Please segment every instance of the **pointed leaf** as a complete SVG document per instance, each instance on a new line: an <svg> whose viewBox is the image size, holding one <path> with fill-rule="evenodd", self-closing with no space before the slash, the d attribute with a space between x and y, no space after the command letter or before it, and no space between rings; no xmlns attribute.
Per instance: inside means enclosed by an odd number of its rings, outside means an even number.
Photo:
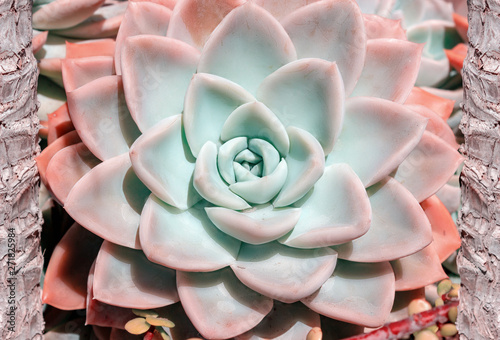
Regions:
<svg viewBox="0 0 500 340"><path fill-rule="evenodd" d="M64 59L62 62L62 75L65 89L67 93L72 91L86 84L99 78L113 75L113 57L87 57L89 58L73 59Z"/></svg>
<svg viewBox="0 0 500 340"><path fill-rule="evenodd" d="M127 38L122 46L121 55L121 68L125 93L128 106L132 115L140 130L144 132L164 118L182 113L185 93L198 64L199 52L192 47L182 42L168 38L150 35L142 35Z"/></svg>
<svg viewBox="0 0 500 340"><path fill-rule="evenodd" d="M302 59L284 66L265 79L258 90L257 99L261 101L278 117L285 127L294 126L305 130L312 134L321 143L326 155L330 152L342 126L344 103L344 90L340 73L335 63L319 59Z"/></svg>
<svg viewBox="0 0 500 340"><path fill-rule="evenodd" d="M271 205L261 207L257 207L253 210L246 212L238 212L233 210L220 207L209 207L205 209L210 220L222 231L244 242L252 244L263 244L274 240L282 236L288 232L294 227L298 220L301 212L299 208L275 209Z"/></svg>
<svg viewBox="0 0 500 340"><path fill-rule="evenodd" d="M100 250L96 261L93 288L94 296L97 300L120 307L146 309L169 305L179 301L176 288L175 271L150 262L141 250L127 248L105 241Z"/></svg>
<svg viewBox="0 0 500 340"><path fill-rule="evenodd" d="M201 198L196 192L192 184L192 179L195 166L195 160L188 149L182 129L181 115L176 115L163 120L149 130L138 139L131 148L130 152L130 156L134 170L137 175L146 186L157 196L164 201L180 209L187 209L199 201Z"/></svg>
<svg viewBox="0 0 500 340"><path fill-rule="evenodd" d="M242 244L237 260L231 267L233 271L241 282L255 291L274 299L287 303L295 302L316 292L332 274L336 264L337 254L331 248L303 249L292 248L274 242L261 245Z"/></svg>
<svg viewBox="0 0 500 340"><path fill-rule="evenodd" d="M288 15L296 10L300 9L302 7L315 2L319 0L288 0L280 1L258 0L252 0L257 4L265 9L273 15L276 19L280 20L284 18Z"/></svg>
<svg viewBox="0 0 500 340"><path fill-rule="evenodd" d="M314 188L303 200L297 202L294 206L300 206L302 210L300 218L292 232L279 240L286 245L293 247L306 248L312 248L328 246L344 243L359 237L367 232L371 218L371 210L367 194L360 180L348 165L334 165L326 168L323 176L319 179Z"/></svg>
<svg viewBox="0 0 500 340"><path fill-rule="evenodd" d="M432 233L429 221L418 203L407 189L392 178L387 178L367 190L372 210L372 220L368 233L348 243L333 247L339 254L339 258L360 262L377 262L393 260L415 253L429 244L432 240Z"/></svg>
<svg viewBox="0 0 500 340"><path fill-rule="evenodd" d="M61 29L74 26L82 22L93 14L104 2L104 0L56 0L44 6L33 14L33 27L37 29Z"/></svg>
<svg viewBox="0 0 500 340"><path fill-rule="evenodd" d="M226 16L210 36L204 48L198 67L198 72L211 73L228 79L242 86L253 95L264 78L282 66L296 59L296 54L292 42L280 24L266 11L251 2L247 2L235 9Z"/></svg>
<svg viewBox="0 0 500 340"><path fill-rule="evenodd" d="M86 41L74 43L66 41L66 59L78 58L82 58L100 56L102 57L107 56L112 57L114 53L115 47L115 39L100 39L96 40Z"/></svg>
<svg viewBox="0 0 500 340"><path fill-rule="evenodd" d="M379 39L384 38L393 39L406 40L406 33L402 26L400 20L394 20L383 17L378 15L368 14L363 14L365 28L367 35L367 39Z"/></svg>
<svg viewBox="0 0 500 340"><path fill-rule="evenodd" d="M413 87L418 74L422 49L421 45L411 42L401 40L389 39L375 39L367 42L367 46L365 63L363 71L355 88L352 94L353 97L363 96L376 97L386 99L400 103L405 101Z"/></svg>
<svg viewBox="0 0 500 340"><path fill-rule="evenodd" d="M142 212L140 232L141 243L147 257L154 262L177 270L196 271L213 271L224 267L234 262L239 250L240 242L225 234L215 227L210 221L202 207L200 208L194 207L188 210L183 211L167 205L151 194Z"/></svg>
<svg viewBox="0 0 500 340"><path fill-rule="evenodd" d="M97 79L69 93L68 94L68 105L71 118L75 127L86 146L101 160L108 159L122 154L128 152L130 146L140 134L140 133L131 117L126 104L121 77L117 76L110 76Z"/></svg>
<svg viewBox="0 0 500 340"><path fill-rule="evenodd" d="M415 147L419 141L426 126L426 119L399 104L378 98L354 98L347 101L346 106L346 112L341 134L326 162L326 166L337 163L348 163L359 177L366 187L376 183L389 174L402 162Z"/></svg>
<svg viewBox="0 0 500 340"><path fill-rule="evenodd" d="M139 224L140 214L145 201L149 194L149 190L143 185L133 172L128 154L124 154L106 161L98 165L77 182L67 197L65 208L69 215L83 226L108 241L132 248L140 248L137 231Z"/></svg>
<svg viewBox="0 0 500 340"><path fill-rule="evenodd" d="M421 105L425 106L430 109L438 115L445 121L449 118L453 111L454 103L456 101L437 95L433 94L421 88L414 87L410 93L410 94L404 104L413 105Z"/></svg>
<svg viewBox="0 0 500 340"><path fill-rule="evenodd" d="M230 269L226 268L219 271L207 273L199 273L177 272L177 287L182 304L189 318L203 337L210 339L225 339L236 336L253 328L271 311L273 304L272 300L248 288L239 281Z"/></svg>
<svg viewBox="0 0 500 340"><path fill-rule="evenodd" d="M369 327L379 327L386 321L394 301L394 274L388 262L372 263L358 263L339 260L334 273L328 281L314 294L302 300L304 304L313 310L328 317L350 323L360 324Z"/></svg>
<svg viewBox="0 0 500 340"><path fill-rule="evenodd" d="M67 103L65 103L59 108L55 111L47 115L49 125L48 130L47 143L50 144L67 133L72 131L75 129L71 120L69 114Z"/></svg>
<svg viewBox="0 0 500 340"><path fill-rule="evenodd" d="M33 31L32 47L32 51L34 55L35 54L42 49L43 45L46 43L48 35L48 31L40 32Z"/></svg>
<svg viewBox="0 0 500 340"><path fill-rule="evenodd" d="M320 1L301 8L282 20L283 25L290 36L297 51L298 58L321 58L329 61L336 62L344 83L345 91L347 95L351 93L361 73L365 60L366 40L363 17L355 1L341 0L335 1Z"/></svg>

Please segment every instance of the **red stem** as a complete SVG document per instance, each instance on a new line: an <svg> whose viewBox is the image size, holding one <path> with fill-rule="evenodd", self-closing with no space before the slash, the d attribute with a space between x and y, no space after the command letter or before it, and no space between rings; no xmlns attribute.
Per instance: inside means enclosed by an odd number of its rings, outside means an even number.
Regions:
<svg viewBox="0 0 500 340"><path fill-rule="evenodd" d="M154 336L155 327L153 326L151 326L148 331L144 334L144 336L143 340L153 340Z"/></svg>
<svg viewBox="0 0 500 340"><path fill-rule="evenodd" d="M449 303L411 316L409 318L387 324L380 328L369 333L348 338L343 340L390 340L401 339L412 334L413 333L434 325L440 323L444 323L448 321L448 311L453 307L458 306L458 301L450 301Z"/></svg>

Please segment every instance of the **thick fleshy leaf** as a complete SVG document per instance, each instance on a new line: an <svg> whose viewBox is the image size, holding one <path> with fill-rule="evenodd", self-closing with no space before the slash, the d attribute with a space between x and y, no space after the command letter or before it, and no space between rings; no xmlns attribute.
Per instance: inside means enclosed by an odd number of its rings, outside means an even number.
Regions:
<svg viewBox="0 0 500 340"><path fill-rule="evenodd" d="M276 18L280 20L284 18L288 15L296 10L300 9L302 7L315 2L319 0L287 0L283 1L263 0L251 0L265 9L269 12Z"/></svg>
<svg viewBox="0 0 500 340"><path fill-rule="evenodd" d="M430 245L416 253L391 262L394 272L396 280L395 290L402 291L411 290L423 287L448 277L445 273L433 244Z"/></svg>
<svg viewBox="0 0 500 340"><path fill-rule="evenodd" d="M98 300L118 307L145 309L154 308L169 305L179 301L176 286L176 276L174 270L150 262L141 250L127 248L105 241L100 250L96 260L93 287L94 297Z"/></svg>
<svg viewBox="0 0 500 340"><path fill-rule="evenodd" d="M337 163L346 163L351 166L366 187L376 183L389 174L402 162L415 147L419 141L426 126L426 119L399 104L378 98L354 98L347 101L344 122L340 136L332 152L326 160L326 166Z"/></svg>
<svg viewBox="0 0 500 340"><path fill-rule="evenodd" d="M168 118L162 121L149 130L137 140L131 148L130 152L130 156L134 170L137 175L146 186L157 196L164 201L173 206L183 210L187 209L199 201L201 198L197 193L192 184L192 179L195 166L195 158L191 155L184 137L182 129L182 120L181 115L176 115Z"/></svg>
<svg viewBox="0 0 500 340"><path fill-rule="evenodd" d="M228 80L211 74L197 73L194 76L187 90L184 106L183 121L185 128L186 137L193 155L197 157L200 150L207 140L219 144L220 132L227 118L235 109L243 104L255 101L255 98L240 86Z"/></svg>
<svg viewBox="0 0 500 340"><path fill-rule="evenodd" d="M49 145L57 139L69 132L73 131L75 129L71 120L69 114L67 103L65 103L55 111L47 115L48 121L48 125L47 142Z"/></svg>
<svg viewBox="0 0 500 340"><path fill-rule="evenodd" d="M239 281L230 269L225 269L209 273L199 273L177 272L177 287L182 304L189 318L204 338L211 339L227 339L243 333L255 327L271 310L273 306L273 300L248 288Z"/></svg>
<svg viewBox="0 0 500 340"><path fill-rule="evenodd" d="M451 66L456 70L461 73L463 67L464 61L467 55L467 51L468 49L467 45L463 44L457 44L453 49L449 50L445 50L446 55L449 61Z"/></svg>
<svg viewBox="0 0 500 340"><path fill-rule="evenodd" d="M462 162L463 158L456 149L452 147L438 137L431 133L425 132L421 140L415 148L401 164L395 173L394 178L403 184L413 195L416 199L420 202L437 192L455 172L458 167Z"/></svg>
<svg viewBox="0 0 500 340"><path fill-rule="evenodd" d="M99 78L113 75L113 57L87 57L89 58L73 59L66 59L62 61L62 75L65 89L67 93L72 91L86 84Z"/></svg>
<svg viewBox="0 0 500 340"><path fill-rule="evenodd" d="M300 303L292 304L285 304L275 301L272 311L253 329L243 334L236 337L235 340L261 340L272 339L277 340L300 339L305 339L312 328L316 327L320 327L320 318L318 314L312 311Z"/></svg>
<svg viewBox="0 0 500 340"><path fill-rule="evenodd" d="M233 164L235 162L237 155L244 151L248 151L248 139L245 137L238 137L230 140L225 143L219 148L217 156L217 167L220 175L224 180L227 184L232 184L236 182L235 171Z"/></svg>
<svg viewBox="0 0 500 340"><path fill-rule="evenodd" d="M212 224L202 207L194 207L186 211L182 211L166 204L151 194L143 210L141 219L140 236L141 244L147 257L154 262L174 269L188 271L213 271L224 267L234 262L240 246L239 241L223 233Z"/></svg>
<svg viewBox="0 0 500 340"><path fill-rule="evenodd" d="M367 42L367 47L365 63L362 73L356 86L352 94L353 97L363 96L376 97L386 99L400 103L404 102L413 88L419 69L422 46L418 44L402 40L388 39L374 39Z"/></svg>
<svg viewBox="0 0 500 340"><path fill-rule="evenodd" d="M302 200L297 202L294 206L300 206L302 210L299 221L291 233L279 240L286 245L301 248L314 248L344 243L359 237L367 232L371 218L371 210L367 194L362 183L349 166L344 163L327 167L323 175L318 181L312 191Z"/></svg>
<svg viewBox="0 0 500 340"><path fill-rule="evenodd" d="M120 76L109 76L97 79L69 93L68 94L68 105L71 118L76 129L82 140L95 156L102 160L108 159L128 152L130 146L140 134L140 132L131 117L126 105L122 81Z"/></svg>
<svg viewBox="0 0 500 340"><path fill-rule="evenodd" d="M252 138L264 139L273 145L280 153L284 157L288 154L290 142L286 130L279 120L268 107L259 102L250 102L242 105L233 111L227 119L222 128L220 137L223 142L233 138L242 136Z"/></svg>
<svg viewBox="0 0 500 340"><path fill-rule="evenodd" d="M450 127L442 118L430 109L422 105L404 105L407 107L421 115L423 117L428 118L428 122L425 130L432 133L440 138L452 147L457 150L459 147L452 129Z"/></svg>
<svg viewBox="0 0 500 340"><path fill-rule="evenodd" d="M325 165L325 158L322 147L314 137L306 131L295 127L290 126L287 130L290 141L290 151L286 159L288 170L287 178L283 188L276 199L272 204L276 207L283 207L291 204L295 202L306 194L323 174Z"/></svg>
<svg viewBox="0 0 500 340"><path fill-rule="evenodd" d="M136 176L131 167L131 163L128 154L123 154L99 164L77 182L69 194L64 207L70 216L86 228L108 241L132 248L140 248L138 237L138 229L141 211L148 195L149 191Z"/></svg>
<svg viewBox="0 0 500 340"><path fill-rule="evenodd" d="M90 269L102 243L102 239L75 223L66 233L53 251L49 264L45 273L43 291L43 302L64 310L72 310L85 308L86 303L87 285L87 279Z"/></svg>
<svg viewBox="0 0 500 340"><path fill-rule="evenodd" d="M217 147L213 142L207 141L201 149L196 162L193 181L194 187L200 195L208 201L216 205L236 210L241 210L251 208L245 200L233 193L223 181L218 172L217 165Z"/></svg>
<svg viewBox="0 0 500 340"><path fill-rule="evenodd" d="M393 39L406 40L406 35L405 31L401 25L400 20L392 20L378 15L368 14L363 14L365 29L367 35L367 39L377 39L386 38Z"/></svg>
<svg viewBox="0 0 500 340"><path fill-rule="evenodd" d="M461 190L459 182L459 175L453 175L448 181L436 194L436 195L440 200L446 207L449 212L452 213L458 211L460 207L461 203Z"/></svg>
<svg viewBox="0 0 500 340"><path fill-rule="evenodd" d="M94 156L82 142L77 144L71 145L57 152L50 161L47 167L46 179L52 192L59 202L64 205L64 204L69 193L75 184L87 173L94 167L102 162Z"/></svg>
<svg viewBox="0 0 500 340"><path fill-rule="evenodd" d="M285 127L294 126L305 130L312 134L321 144L326 154L330 152L341 130L344 111L344 89L341 76L336 64L320 59L301 59L284 66L265 79L258 90L257 99L266 105L281 121Z"/></svg>
<svg viewBox="0 0 500 340"><path fill-rule="evenodd" d="M72 59L77 58L81 58L99 56L106 56L113 57L115 48L115 43L114 39L100 39L96 40L86 41L78 43L66 42L66 58Z"/></svg>
<svg viewBox="0 0 500 340"><path fill-rule="evenodd" d="M164 118L182 113L185 93L198 63L199 53L196 49L182 42L173 39L150 35L142 35L127 38L122 46L121 57L121 67L127 103L133 117L141 131L144 132Z"/></svg>
<svg viewBox="0 0 500 340"><path fill-rule="evenodd" d="M228 14L210 36L203 50L198 67L198 72L211 73L228 79L242 86L253 95L264 78L282 66L296 59L296 54L292 42L283 28L268 12L248 1Z"/></svg>
<svg viewBox="0 0 500 340"><path fill-rule="evenodd" d="M83 39L111 38L116 37L117 33L126 9L129 3L127 2L118 1L107 6L103 6L96 10L93 15L78 25L66 29L56 30L53 31L54 33L62 36Z"/></svg>
<svg viewBox="0 0 500 340"><path fill-rule="evenodd" d="M428 218L431 225L433 236L433 244L438 255L440 262L443 262L459 248L461 243L460 236L458 232L457 227L446 207L435 194L434 195L420 203L423 209Z"/></svg>
<svg viewBox="0 0 500 340"><path fill-rule="evenodd" d="M48 31L42 32L33 31L32 47L32 51L34 55L35 54L42 49L43 45L46 43L48 35Z"/></svg>
<svg viewBox="0 0 500 340"><path fill-rule="evenodd" d="M36 157L36 161L41 181L50 189L46 176L47 168L50 161L58 151L59 151L70 145L72 145L81 142L80 138L76 131L71 131L56 140L48 146Z"/></svg>
<svg viewBox="0 0 500 340"><path fill-rule="evenodd" d="M332 276L316 293L302 300L304 304L316 312L334 319L362 325L369 327L379 327L384 323L391 310L394 299L395 280L393 271L389 263L385 262L375 263L358 263L339 260Z"/></svg>
<svg viewBox="0 0 500 340"><path fill-rule="evenodd" d="M467 15L461 15L457 13L453 13L452 17L456 27L457 31L464 42L468 42L467 32L468 30L468 22Z"/></svg>
<svg viewBox="0 0 500 340"><path fill-rule="evenodd" d="M433 94L421 88L414 87L410 93L410 94L404 104L413 105L421 105L425 106L430 109L438 115L445 121L449 118L453 111L455 101L438 95Z"/></svg>
<svg viewBox="0 0 500 340"><path fill-rule="evenodd" d="M444 58L439 60L435 60L427 57L422 57L421 62L419 75L416 82L415 81L415 86L423 86L438 87L449 75L450 69L450 65L448 59Z"/></svg>
<svg viewBox="0 0 500 340"><path fill-rule="evenodd" d="M253 290L271 298L287 303L295 302L312 294L321 287L326 280L332 275L337 259L337 253L330 248L302 249L288 247L275 242L259 245L242 244L237 260L231 267L238 279Z"/></svg>
<svg viewBox="0 0 500 340"><path fill-rule="evenodd" d="M240 212L220 207L209 207L205 208L206 212L211 221L222 231L244 242L252 244L261 244L272 241L282 236L291 230L296 224L300 216L300 208L274 209L272 205L265 205L267 206L257 207L250 211Z"/></svg>
<svg viewBox="0 0 500 340"><path fill-rule="evenodd" d="M56 0L42 7L33 14L33 27L37 29L61 29L75 26L91 16L104 2L104 0Z"/></svg>
<svg viewBox="0 0 500 340"><path fill-rule="evenodd" d="M336 62L343 80L346 94L350 95L361 73L365 62L366 40L363 17L355 1L343 0L331 0L329 1L320 1L304 7L294 12L282 20L283 25L290 36L297 51L298 58L321 58L329 61Z"/></svg>
<svg viewBox="0 0 500 340"><path fill-rule="evenodd" d="M371 187L367 190L372 210L372 218L370 228L366 234L350 242L334 247L339 253L339 258L360 262L377 262L394 260L415 253L429 244L432 240L432 233L430 224L424 212L411 193L393 178L387 177L386 179Z"/></svg>
<svg viewBox="0 0 500 340"><path fill-rule="evenodd" d="M263 204L269 202L278 194L286 180L288 171L286 162L283 158L271 174L249 181L239 182L229 185L230 190L246 200L248 202L259 204Z"/></svg>
<svg viewBox="0 0 500 340"><path fill-rule="evenodd" d="M58 58L45 58L38 60L37 65L41 76L45 76L58 85L63 87L61 70L62 66L62 59ZM44 87L38 84L39 89ZM41 91L38 92L39 96ZM46 88L44 92L48 90ZM42 103L43 106L43 100Z"/></svg>
<svg viewBox="0 0 500 340"><path fill-rule="evenodd" d="M170 18L172 11L168 8L164 6L150 2L135 2L130 1L119 29L116 39L115 59L114 63L117 74L121 74L121 48L126 38L133 36L144 34L148 34L161 36L165 36L166 34Z"/></svg>
<svg viewBox="0 0 500 340"><path fill-rule="evenodd" d="M245 3L245 0L178 0L174 10L167 34L167 36L183 41L201 50L212 32L219 24L224 17L235 8Z"/></svg>

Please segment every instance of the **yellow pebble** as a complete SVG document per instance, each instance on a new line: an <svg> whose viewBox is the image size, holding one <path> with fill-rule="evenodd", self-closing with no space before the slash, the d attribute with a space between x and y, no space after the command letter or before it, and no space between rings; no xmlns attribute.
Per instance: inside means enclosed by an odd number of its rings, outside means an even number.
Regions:
<svg viewBox="0 0 500 340"><path fill-rule="evenodd" d="M125 328L129 333L134 334L136 335L145 333L150 327L150 323L149 325L144 318L136 318L129 321L125 324Z"/></svg>
<svg viewBox="0 0 500 340"><path fill-rule="evenodd" d="M459 295L459 289L457 288L453 288L448 294L449 297L458 297Z"/></svg>
<svg viewBox="0 0 500 340"><path fill-rule="evenodd" d="M439 340L439 338L435 333L431 331L426 329L415 333L414 336L415 336L415 340Z"/></svg>
<svg viewBox="0 0 500 340"><path fill-rule="evenodd" d="M432 325L432 326L426 328L426 330L432 331L432 332L436 333L439 329L440 328L436 325Z"/></svg>
<svg viewBox="0 0 500 340"><path fill-rule="evenodd" d="M451 280L447 279L440 281L437 287L437 293L440 298L443 294L444 294L448 293L452 288L452 284Z"/></svg>
<svg viewBox="0 0 500 340"><path fill-rule="evenodd" d="M444 300L443 302L442 298L437 298L435 301L434 305L437 307L440 306L444 305Z"/></svg>
<svg viewBox="0 0 500 340"><path fill-rule="evenodd" d="M408 306L408 314L411 315L422 312L428 310L430 310L432 307L429 302L424 299L413 299Z"/></svg>
<svg viewBox="0 0 500 340"><path fill-rule="evenodd" d="M441 335L445 337L449 337L453 336L457 334L457 329L455 325L455 324L448 323L443 325L442 324L440 331Z"/></svg>
<svg viewBox="0 0 500 340"><path fill-rule="evenodd" d="M457 307L451 307L449 311L448 310L448 314L449 320L453 323L455 323L457 318L458 312Z"/></svg>
<svg viewBox="0 0 500 340"><path fill-rule="evenodd" d="M322 340L322 332L320 328L318 327L313 327L309 332L306 338L306 340Z"/></svg>

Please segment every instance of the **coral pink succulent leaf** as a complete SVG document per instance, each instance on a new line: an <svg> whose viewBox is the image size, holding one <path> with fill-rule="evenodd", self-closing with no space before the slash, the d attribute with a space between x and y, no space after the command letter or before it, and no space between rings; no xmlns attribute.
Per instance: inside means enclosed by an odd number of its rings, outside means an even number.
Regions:
<svg viewBox="0 0 500 340"><path fill-rule="evenodd" d="M149 191L136 176L131 167L128 153L105 161L95 167L76 183L68 196L64 207L70 216L86 228L108 241L132 248L140 248L137 232L140 218L140 213L149 194Z"/></svg>
<svg viewBox="0 0 500 340"><path fill-rule="evenodd" d="M444 122L448 119L453 111L455 100L445 98L441 96L436 95L415 86L410 93L410 94L405 102L406 105L423 105L430 109L438 115Z"/></svg>
<svg viewBox="0 0 500 340"><path fill-rule="evenodd" d="M166 204L152 194L147 201L142 213L140 231L141 244L147 257L153 262L179 270L190 271L212 271L225 267L234 262L239 250L240 242L217 229L207 216L203 208L196 206L188 210L182 211Z"/></svg>
<svg viewBox="0 0 500 340"><path fill-rule="evenodd" d="M344 243L359 237L367 232L371 218L371 209L367 194L362 183L349 166L345 164L337 164L325 168L325 172L311 191L303 199L294 204L301 207L301 216L293 231L279 240L287 246L302 248L312 248L328 246Z"/></svg>
<svg viewBox="0 0 500 340"><path fill-rule="evenodd" d="M228 80L211 74L197 73L194 76L187 90L184 105L183 120L186 137L193 155L197 157L200 150L207 140L215 143L219 143L220 133L225 122L230 114L238 107L246 103L256 101L253 96L240 86Z"/></svg>
<svg viewBox="0 0 500 340"><path fill-rule="evenodd" d="M467 45L466 45L462 43L457 45L452 49L450 50L445 50L446 55L452 67L461 73L462 71L464 61L467 55L467 51L468 49Z"/></svg>
<svg viewBox="0 0 500 340"><path fill-rule="evenodd" d="M224 124L220 133L220 139L224 142L236 137L243 136L250 138L256 138L265 140L269 142L275 147L283 158L288 154L290 142L286 130L279 120L270 109L260 102L250 102L242 105L231 113Z"/></svg>
<svg viewBox="0 0 500 340"><path fill-rule="evenodd" d="M243 199L231 191L219 174L217 163L217 148L216 144L208 140L201 149L196 162L194 174L193 185L200 195L208 201L216 205L236 210L242 210L250 208L250 205Z"/></svg>
<svg viewBox="0 0 500 340"><path fill-rule="evenodd" d="M431 224L433 235L433 244L438 255L440 262L445 261L456 250L460 247L461 242L459 233L453 220L445 205L440 200L436 195L434 195L420 203Z"/></svg>
<svg viewBox="0 0 500 340"><path fill-rule="evenodd" d="M444 271L433 243L416 253L391 262L396 279L396 291L402 291L411 290L423 287L448 277Z"/></svg>
<svg viewBox="0 0 500 340"><path fill-rule="evenodd" d="M366 36L363 17L355 1L345 0L329 0L316 2L297 10L282 20L283 25L290 36L297 51L298 58L321 58L329 61L336 62L344 81L345 91L347 95L351 93L361 73L365 61L366 41Z"/></svg>
<svg viewBox="0 0 500 340"><path fill-rule="evenodd" d="M104 56L102 57L98 56L96 57L90 57L78 59L66 59L62 61L62 72L64 87L67 93L72 91L86 84L99 78L113 75L114 72L113 67L113 58Z"/></svg>
<svg viewBox="0 0 500 340"><path fill-rule="evenodd" d="M50 189L46 177L47 168L50 161L57 152L63 149L68 146L81 142L80 138L76 131L71 131L57 139L43 150L36 158L36 162L40 176L41 181Z"/></svg>
<svg viewBox="0 0 500 340"><path fill-rule="evenodd" d="M332 275L337 259L337 253L330 248L304 249L291 248L275 242L261 245L242 244L237 260L231 267L240 281L253 290L271 298L287 303L295 302L312 294L321 287L326 280Z"/></svg>
<svg viewBox="0 0 500 340"><path fill-rule="evenodd" d="M308 132L299 128L289 126L287 130L290 141L290 150L286 160L288 168L288 174L284 185L278 196L272 204L276 207L282 207L287 206L295 202L304 196L313 186L323 174L325 166L325 156L322 148L318 141Z"/></svg>
<svg viewBox="0 0 500 340"><path fill-rule="evenodd" d="M53 252L44 278L43 301L59 309L68 310L80 309L85 308L87 289L87 277L94 259L98 252L103 240L75 223L66 233L56 247Z"/></svg>
<svg viewBox="0 0 500 340"><path fill-rule="evenodd" d="M75 184L87 173L101 161L93 155L83 143L79 143L77 144L71 145L57 152L50 161L47 167L46 179L53 194L61 204L64 204L69 193Z"/></svg>
<svg viewBox="0 0 500 340"><path fill-rule="evenodd" d="M363 14L364 21L365 25L365 30L367 35L367 39L379 39L384 38L393 39L406 40L406 33L401 24L400 20L392 20L378 15L368 14Z"/></svg>
<svg viewBox="0 0 500 340"><path fill-rule="evenodd" d="M121 74L121 48L124 42L127 37L145 34L163 36L167 35L166 34L169 22L172 11L164 6L150 2L129 2L129 3L116 38L115 63L115 67L117 74Z"/></svg>
<svg viewBox="0 0 500 340"><path fill-rule="evenodd" d="M429 132L425 132L421 140L415 148L401 164L395 173L394 178L403 184L413 195L419 202L424 200L438 191L454 173L463 160L463 158L456 149L451 146L435 135Z"/></svg>
<svg viewBox="0 0 500 340"><path fill-rule="evenodd" d="M285 127L296 126L312 134L320 143L323 148L325 155L330 152L341 130L344 112L344 89L341 76L336 64L320 59L308 58L289 63L266 78L258 89L257 98L274 112Z"/></svg>
<svg viewBox="0 0 500 340"><path fill-rule="evenodd" d="M453 13L452 17L455 24L456 29L460 36L464 41L464 42L468 42L468 38L467 34L468 28L468 21L466 16L463 16L457 13Z"/></svg>
<svg viewBox="0 0 500 340"><path fill-rule="evenodd" d="M161 5L170 9L173 10L173 9L176 4L176 1L178 0L130 0L130 2L137 2L135 3L147 2Z"/></svg>
<svg viewBox="0 0 500 340"><path fill-rule="evenodd" d="M351 242L333 247L339 254L339 258L360 262L378 262L392 260L415 253L429 244L432 240L432 233L430 224L424 212L411 193L390 176L367 190L372 210L372 219L370 227L367 233Z"/></svg>
<svg viewBox="0 0 500 340"><path fill-rule="evenodd" d="M40 32L33 31L32 47L32 51L34 55L35 54L42 49L44 44L46 43L48 35L48 31Z"/></svg>
<svg viewBox="0 0 500 340"><path fill-rule="evenodd" d="M74 130L74 127L69 116L68 107L66 102L53 112L47 115L48 121L48 125L47 142L49 145L57 139L67 133Z"/></svg>
<svg viewBox="0 0 500 340"><path fill-rule="evenodd" d="M333 274L317 292L302 300L304 304L313 310L321 314L334 319L346 322L363 325L369 327L379 327L385 322L390 313L393 304L395 292L395 280L393 270L388 262L372 263L359 263L339 260Z"/></svg>
<svg viewBox="0 0 500 340"><path fill-rule="evenodd" d="M284 18L289 14L302 7L315 2L319 0L290 0L280 1L258 0L251 0L265 9L269 12L276 18L280 20Z"/></svg>
<svg viewBox="0 0 500 340"><path fill-rule="evenodd" d="M413 88L419 69L421 53L423 46L409 41L390 39L374 39L368 41L364 68L357 84L352 94L353 97L363 96L376 97L386 99L400 103L404 102Z"/></svg>
<svg viewBox="0 0 500 340"><path fill-rule="evenodd" d="M384 99L362 97L349 99L346 103L346 111L342 131L333 150L326 160L326 166L337 163L346 163L351 166L366 187L375 184L389 174L403 161L419 142L426 125L427 120L404 106Z"/></svg>
<svg viewBox="0 0 500 340"><path fill-rule="evenodd" d="M452 147L457 150L459 146L456 141L456 139L452 129L450 127L439 115L430 109L423 105L409 105L405 104L406 107L418 113L423 117L428 118L428 122L426 127L426 131L430 132L442 139L445 142Z"/></svg>
<svg viewBox="0 0 500 340"><path fill-rule="evenodd" d="M69 28L82 22L88 18L103 4L105 0L56 0L42 7L33 14L33 27L36 29L48 30Z"/></svg>
<svg viewBox="0 0 500 340"><path fill-rule="evenodd" d="M140 35L127 38L122 46L121 57L121 67L127 103L131 113L140 130L144 132L164 118L182 113L183 107L184 95L191 79L196 70L199 57L199 52L192 47L180 41L169 38L150 35Z"/></svg>
<svg viewBox="0 0 500 340"><path fill-rule="evenodd" d="M221 207L207 207L205 209L210 220L221 230L225 233L244 242L252 244L263 244L274 240L282 236L294 228L300 216L301 208L295 208L275 209L272 205L256 206L252 211L239 212Z"/></svg>
<svg viewBox="0 0 500 340"><path fill-rule="evenodd" d="M292 304L285 304L275 301L272 311L253 329L243 334L236 337L235 340L260 340L273 339L277 340L296 339L305 339L312 328L316 327L320 327L320 319L319 315L300 303Z"/></svg>
<svg viewBox="0 0 500 340"><path fill-rule="evenodd" d="M100 7L93 15L83 22L73 27L54 31L54 33L63 36L82 39L113 38L116 36L123 18L125 11L128 5L128 2L117 1L116 3Z"/></svg>
<svg viewBox="0 0 500 340"><path fill-rule="evenodd" d="M81 58L97 56L108 56L112 57L114 55L115 47L115 39L99 39L97 40L86 41L78 43L74 43L66 41L66 58L74 59L75 58Z"/></svg>
<svg viewBox="0 0 500 340"><path fill-rule="evenodd" d="M130 156L134 170L137 175L146 186L158 197L167 203L173 206L183 210L187 209L199 201L201 198L197 193L192 184L193 173L195 166L195 158L190 154L182 129L182 121L181 114L164 119L136 140L132 146L130 152Z"/></svg>
<svg viewBox="0 0 500 340"><path fill-rule="evenodd" d="M95 156L102 160L108 159L128 152L130 146L140 134L140 132L131 117L128 111L124 96L122 80L120 76L107 76L95 80L73 91L68 93L68 105L71 118L76 129L82 140Z"/></svg>
<svg viewBox="0 0 500 340"><path fill-rule="evenodd" d="M179 299L176 289L176 276L174 270L150 262L141 250L136 250L124 247L105 241L100 250L96 260L93 287L94 298L105 303L120 307L144 309L155 308L172 304L180 300Z"/></svg>
<svg viewBox="0 0 500 340"><path fill-rule="evenodd" d="M219 24L224 17L235 8L246 2L244 0L178 0L173 12L170 24L168 29L167 36L183 41L201 50L212 32Z"/></svg>
<svg viewBox="0 0 500 340"><path fill-rule="evenodd" d="M209 73L223 77L242 86L253 95L264 78L282 66L296 59L296 53L293 45L289 37L281 25L265 10L251 2L247 2L229 13L211 35L203 49L198 68L198 72Z"/></svg>
<svg viewBox="0 0 500 340"><path fill-rule="evenodd" d="M273 306L273 300L254 291L242 284L228 267L219 271L208 273L177 272L177 287L182 304L189 318L204 338L209 339L228 339L248 331L258 325L271 310Z"/></svg>

